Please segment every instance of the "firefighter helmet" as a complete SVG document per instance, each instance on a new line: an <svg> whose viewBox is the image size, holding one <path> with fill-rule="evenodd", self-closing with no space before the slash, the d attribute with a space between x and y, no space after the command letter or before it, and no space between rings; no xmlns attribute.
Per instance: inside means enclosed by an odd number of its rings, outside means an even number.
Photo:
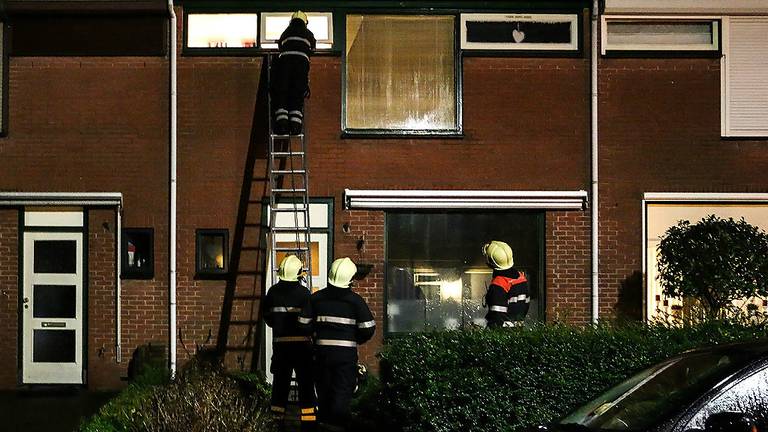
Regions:
<svg viewBox="0 0 768 432"><path fill-rule="evenodd" d="M483 253L486 257L489 266L497 270L505 270L510 268L514 265L512 248L507 243L499 241L493 241L483 246Z"/></svg>
<svg viewBox="0 0 768 432"><path fill-rule="evenodd" d="M349 288L350 283L357 271L357 267L350 258L346 257L335 260L330 267L328 282L335 287L344 288Z"/></svg>
<svg viewBox="0 0 768 432"><path fill-rule="evenodd" d="M298 11L294 12L291 17L291 20L296 19L300 19L306 24L308 24L308 18L306 14L302 11Z"/></svg>
<svg viewBox="0 0 768 432"><path fill-rule="evenodd" d="M279 267L278 274L279 279L284 281L293 282L297 281L303 267L303 264L299 258L294 255L287 255L281 262Z"/></svg>

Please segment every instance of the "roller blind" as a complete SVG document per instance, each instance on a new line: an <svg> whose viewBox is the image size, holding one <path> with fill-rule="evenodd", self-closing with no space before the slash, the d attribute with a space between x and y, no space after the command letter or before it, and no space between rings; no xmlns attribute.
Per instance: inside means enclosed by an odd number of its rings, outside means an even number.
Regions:
<svg viewBox="0 0 768 432"><path fill-rule="evenodd" d="M723 107L725 136L750 136L763 137L768 136L768 17L730 17L727 21L726 39L724 48Z"/></svg>

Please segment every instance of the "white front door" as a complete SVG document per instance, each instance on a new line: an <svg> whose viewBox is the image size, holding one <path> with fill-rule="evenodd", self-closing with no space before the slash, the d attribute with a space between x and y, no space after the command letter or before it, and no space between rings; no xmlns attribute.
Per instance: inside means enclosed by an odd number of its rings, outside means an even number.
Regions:
<svg viewBox="0 0 768 432"><path fill-rule="evenodd" d="M23 250L23 293L22 302L23 326L22 375L24 384L83 384L83 232L49 232L37 230L24 233Z"/></svg>

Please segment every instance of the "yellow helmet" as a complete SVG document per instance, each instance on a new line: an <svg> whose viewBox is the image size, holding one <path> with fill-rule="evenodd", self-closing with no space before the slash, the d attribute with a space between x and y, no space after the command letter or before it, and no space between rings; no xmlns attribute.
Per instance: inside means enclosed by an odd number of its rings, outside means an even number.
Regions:
<svg viewBox="0 0 768 432"><path fill-rule="evenodd" d="M300 19L306 24L308 24L308 18L306 14L302 11L298 11L294 12L291 17L291 20L296 19Z"/></svg>
<svg viewBox="0 0 768 432"><path fill-rule="evenodd" d="M497 270L505 270L510 268L514 265L513 254L511 247L507 243L499 241L492 241L483 246L483 253L485 256L489 266Z"/></svg>
<svg viewBox="0 0 768 432"><path fill-rule="evenodd" d="M279 268L278 274L278 278L283 281L294 282L298 280L298 277L302 270L303 264L299 258L294 255L287 255L281 262Z"/></svg>
<svg viewBox="0 0 768 432"><path fill-rule="evenodd" d="M357 271L357 267L350 258L346 257L335 260L330 267L328 282L335 287L344 288L349 288L350 283Z"/></svg>

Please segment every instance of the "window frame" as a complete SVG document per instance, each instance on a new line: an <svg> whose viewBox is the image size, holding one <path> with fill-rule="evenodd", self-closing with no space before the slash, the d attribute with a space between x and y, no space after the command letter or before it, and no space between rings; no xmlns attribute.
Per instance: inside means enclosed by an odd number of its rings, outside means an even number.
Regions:
<svg viewBox="0 0 768 432"><path fill-rule="evenodd" d="M723 31L722 16L685 16L663 15L656 16L646 15L612 15L608 16L602 15L600 25L600 45L601 55L605 57L668 57L677 58L681 57L702 58L719 58L722 53L722 41ZM620 45L616 48L611 48L608 42L608 25L612 22L653 23L654 21L661 22L677 22L684 23L689 22L712 23L713 41L712 45L714 49L692 49L683 45L656 46L652 48L646 48L642 45Z"/></svg>
<svg viewBox="0 0 768 432"><path fill-rule="evenodd" d="M463 73L461 41L458 27L461 15L457 12L449 11L414 9L395 10L387 9L378 10L362 9L349 9L343 13L343 38L341 50L341 138L429 138L433 137L456 138L463 138ZM411 16L415 15L428 16L450 16L454 18L454 82L456 97L455 121L456 127L452 129L428 129L420 130L395 128L389 129L365 128L355 129L347 127L347 87L346 78L347 74L346 31L347 19L348 15L376 15Z"/></svg>
<svg viewBox="0 0 768 432"><path fill-rule="evenodd" d="M205 229L196 229L195 236L195 279L216 279L225 278L229 272L230 247L229 242L229 230L221 228L209 228ZM200 249L202 237L207 235L214 236L223 236L224 241L223 250L223 268L207 270L201 269L200 264L200 259L201 251Z"/></svg>
<svg viewBox="0 0 768 432"><path fill-rule="evenodd" d="M536 56L559 57L581 57L583 48L583 22L582 15L577 11L553 13L500 12L492 11L461 12L459 25L461 48L464 55L475 56L501 55L514 56ZM543 43L526 45L506 44L510 46L506 48L500 43L466 42L466 21L472 21L464 18L473 16L478 17L484 16L504 18L526 18L545 17L562 18L562 22L570 22L576 25L572 30L572 37L574 37L568 47L563 47L556 43L547 44ZM505 22L505 19L493 19L489 21ZM477 46L466 46L469 44L477 44ZM558 47L549 47L545 45L552 45Z"/></svg>
<svg viewBox="0 0 768 432"><path fill-rule="evenodd" d="M271 15L272 16L290 14L292 12L270 11L262 11L258 14L259 16L258 47L263 50L277 50L277 47L271 48L263 48L264 43L276 44L278 40L269 40L265 38L266 32L266 18ZM321 15L326 18L328 25L328 31L329 39L316 39L318 46L317 50L324 51L331 51L334 47L334 39L333 12L320 11L320 12L315 11L313 12L307 12L308 15ZM319 44L328 44L331 46L327 48L319 48Z"/></svg>
<svg viewBox="0 0 768 432"><path fill-rule="evenodd" d="M393 213L441 214L446 213L470 213L481 214L489 210L480 208L470 208L448 209L441 210L432 208L409 208L403 209L393 208L384 210L384 231L383 236L384 240L383 279L383 313L382 322L384 339L394 338L414 332L389 332L389 315L387 309L389 302L389 245L387 240L389 236L389 219ZM521 209L506 208L497 210L490 210L490 212L499 213L518 213L523 212L536 214L536 225L539 251L538 258L540 265L536 272L537 284L529 286L529 292L536 290L538 300L536 312L538 321L547 322L547 298L546 247L546 229L547 209Z"/></svg>
<svg viewBox="0 0 768 432"><path fill-rule="evenodd" d="M155 256L154 255L154 228L149 227L145 228L123 228L121 235L121 279L128 280L147 280L154 279ZM128 236L132 234L141 234L148 235L150 247L148 260L150 264L148 268L140 271L130 270L128 264Z"/></svg>
<svg viewBox="0 0 768 432"><path fill-rule="evenodd" d="M183 11L182 42L182 48L181 52L183 56L236 57L254 57L277 52L277 48L265 48L261 46L263 33L262 18L263 14L278 13L290 13L294 10L266 9L253 7L243 8L219 8L186 6ZM252 14L256 15L257 26L255 47L212 48L202 47L188 47L189 21L189 16L198 14ZM340 42L336 40L333 27L335 16L339 12L325 8L321 10L307 12L313 14L329 14L329 35L331 39L331 48L318 48L313 55L334 54Z"/></svg>
<svg viewBox="0 0 768 432"><path fill-rule="evenodd" d="M10 47L9 39L10 27L6 21L0 19L0 93L0 137L4 137L8 136L9 102L8 94L9 90L9 58L8 54Z"/></svg>

